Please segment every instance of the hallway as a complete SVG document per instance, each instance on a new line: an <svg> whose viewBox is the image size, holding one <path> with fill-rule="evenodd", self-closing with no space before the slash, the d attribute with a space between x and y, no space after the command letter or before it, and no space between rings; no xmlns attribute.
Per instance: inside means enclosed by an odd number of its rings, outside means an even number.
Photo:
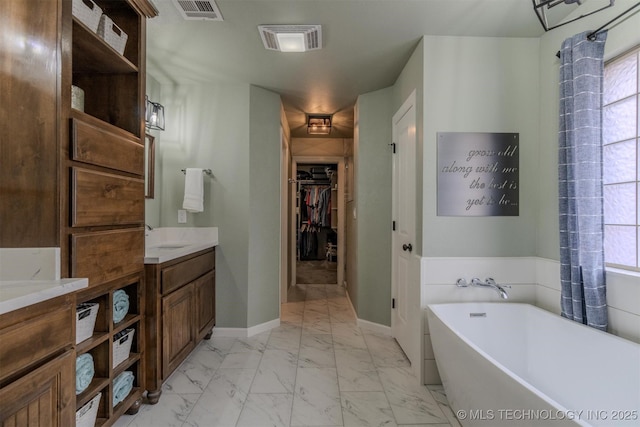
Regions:
<svg viewBox="0 0 640 427"><path fill-rule="evenodd" d="M441 386L418 386L410 375L408 360L392 338L357 328L355 318L343 288L332 285L299 285L291 289L288 303L282 305L281 325L273 330L247 338L214 337L200 345L167 381L159 405L142 405L136 416L123 415L114 426L118 427L219 426L370 426L414 425L436 427L459 427L448 405Z"/></svg>

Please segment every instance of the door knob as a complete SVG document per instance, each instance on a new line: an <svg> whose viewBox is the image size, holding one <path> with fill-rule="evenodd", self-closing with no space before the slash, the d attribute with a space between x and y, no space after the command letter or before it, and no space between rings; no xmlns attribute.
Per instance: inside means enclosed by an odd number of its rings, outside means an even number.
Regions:
<svg viewBox="0 0 640 427"><path fill-rule="evenodd" d="M412 246L409 242L409 244L403 244L402 249L403 247L403 251L407 251L411 252L412 250Z"/></svg>

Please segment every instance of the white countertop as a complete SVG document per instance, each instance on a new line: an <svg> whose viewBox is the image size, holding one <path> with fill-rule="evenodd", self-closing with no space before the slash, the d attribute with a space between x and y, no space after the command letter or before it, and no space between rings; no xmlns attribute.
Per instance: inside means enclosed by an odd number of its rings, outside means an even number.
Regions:
<svg viewBox="0 0 640 427"><path fill-rule="evenodd" d="M50 280L12 280L0 281L0 315L37 303L60 296L88 287L88 279L84 278L68 278L70 279Z"/></svg>
<svg viewBox="0 0 640 427"><path fill-rule="evenodd" d="M168 227L164 228L158 228L145 232L145 253L144 264L159 264L203 250L214 247L218 245L218 231L217 227Z"/></svg>

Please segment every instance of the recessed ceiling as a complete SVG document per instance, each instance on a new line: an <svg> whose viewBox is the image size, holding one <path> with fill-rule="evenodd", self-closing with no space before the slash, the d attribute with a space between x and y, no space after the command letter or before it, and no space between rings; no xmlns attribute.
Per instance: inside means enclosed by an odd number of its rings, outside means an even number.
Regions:
<svg viewBox="0 0 640 427"><path fill-rule="evenodd" d="M307 137L305 113L332 114L333 118L331 137L351 137L353 133L353 107L358 95L393 85L399 74L423 35L522 37L538 37L544 32L528 0L215 0L225 21L185 21L170 0L153 0L161 15L149 21L147 41L148 72L161 83L223 81L249 83L280 93L293 136ZM323 49L293 54L265 50L257 26L267 24L322 24Z"/></svg>

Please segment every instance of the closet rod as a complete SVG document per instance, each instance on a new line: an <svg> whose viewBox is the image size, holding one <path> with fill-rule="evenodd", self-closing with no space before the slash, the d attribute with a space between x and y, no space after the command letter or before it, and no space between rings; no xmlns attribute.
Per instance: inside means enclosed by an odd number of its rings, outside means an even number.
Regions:
<svg viewBox="0 0 640 427"><path fill-rule="evenodd" d="M617 21L629 13L634 9L640 6L640 1L625 11L615 17L594 31L587 35L587 39L593 41L599 33L605 29L611 24ZM556 55L560 59L560 51L558 51Z"/></svg>

